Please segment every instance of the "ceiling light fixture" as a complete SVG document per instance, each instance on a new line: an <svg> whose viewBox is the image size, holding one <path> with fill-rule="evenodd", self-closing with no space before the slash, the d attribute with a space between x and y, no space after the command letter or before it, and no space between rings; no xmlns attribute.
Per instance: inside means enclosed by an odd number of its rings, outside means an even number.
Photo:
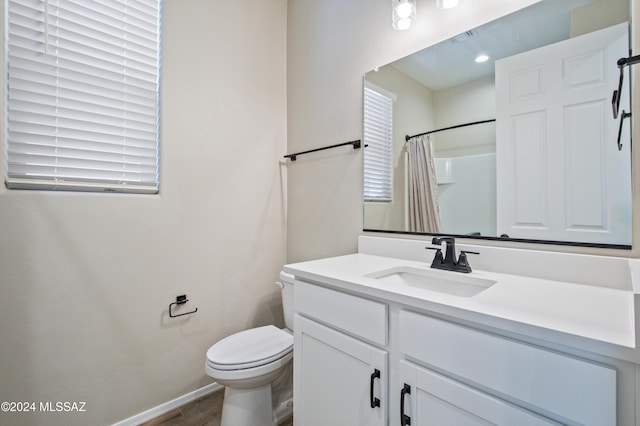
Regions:
<svg viewBox="0 0 640 426"><path fill-rule="evenodd" d="M489 60L489 56L485 54L480 54L475 58L475 62L478 63L483 63Z"/></svg>
<svg viewBox="0 0 640 426"><path fill-rule="evenodd" d="M443 9L448 9L457 7L459 3L459 0L437 0L437 7Z"/></svg>
<svg viewBox="0 0 640 426"><path fill-rule="evenodd" d="M392 24L394 29L399 30L404 30L408 29L411 25L412 21L416 18L416 0L392 0Z"/></svg>

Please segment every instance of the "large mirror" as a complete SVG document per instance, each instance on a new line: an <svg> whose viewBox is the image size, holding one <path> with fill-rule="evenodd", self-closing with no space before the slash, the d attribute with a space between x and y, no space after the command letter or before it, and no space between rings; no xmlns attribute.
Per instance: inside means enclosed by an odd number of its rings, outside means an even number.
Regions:
<svg viewBox="0 0 640 426"><path fill-rule="evenodd" d="M365 74L364 131L365 152L364 231L453 235L622 248L631 247L631 171L628 69L622 84L618 116L614 118L611 95L621 82L617 59L629 56L630 5L628 0L544 0L519 11L371 71Z"/></svg>

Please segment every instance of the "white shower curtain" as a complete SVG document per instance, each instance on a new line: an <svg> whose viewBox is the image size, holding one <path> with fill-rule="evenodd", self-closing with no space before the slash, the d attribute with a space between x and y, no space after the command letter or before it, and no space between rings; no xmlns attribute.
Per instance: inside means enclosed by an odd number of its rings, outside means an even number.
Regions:
<svg viewBox="0 0 640 426"><path fill-rule="evenodd" d="M408 176L409 184L409 218L410 232L440 233L441 229L435 169L432 152L431 135L423 135L411 138L407 143L409 170Z"/></svg>

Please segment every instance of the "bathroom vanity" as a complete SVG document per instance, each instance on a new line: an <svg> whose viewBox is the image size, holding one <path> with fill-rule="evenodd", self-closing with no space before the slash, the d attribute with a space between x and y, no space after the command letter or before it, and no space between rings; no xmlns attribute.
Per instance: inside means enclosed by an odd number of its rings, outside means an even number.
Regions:
<svg viewBox="0 0 640 426"><path fill-rule="evenodd" d="M636 425L636 407L640 406L636 389L640 383L640 354L637 348L635 311L638 304L638 260L617 258L462 245L458 248L480 252L469 260L474 271L468 274L430 269L432 254L429 242L361 236L357 254L287 265L284 270L295 275L294 364L294 423L301 425L463 425L488 424L511 425Z"/></svg>

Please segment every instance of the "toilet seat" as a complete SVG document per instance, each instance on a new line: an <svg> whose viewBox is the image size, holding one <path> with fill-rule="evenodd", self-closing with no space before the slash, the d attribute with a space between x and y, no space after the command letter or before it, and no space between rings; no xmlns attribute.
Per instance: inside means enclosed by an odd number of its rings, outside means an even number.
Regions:
<svg viewBox="0 0 640 426"><path fill-rule="evenodd" d="M292 351L293 339L292 335L272 325L268 325L238 332L221 340L209 348L207 352L207 365L211 368L218 370L240 370L253 368L268 364L285 356Z"/></svg>

